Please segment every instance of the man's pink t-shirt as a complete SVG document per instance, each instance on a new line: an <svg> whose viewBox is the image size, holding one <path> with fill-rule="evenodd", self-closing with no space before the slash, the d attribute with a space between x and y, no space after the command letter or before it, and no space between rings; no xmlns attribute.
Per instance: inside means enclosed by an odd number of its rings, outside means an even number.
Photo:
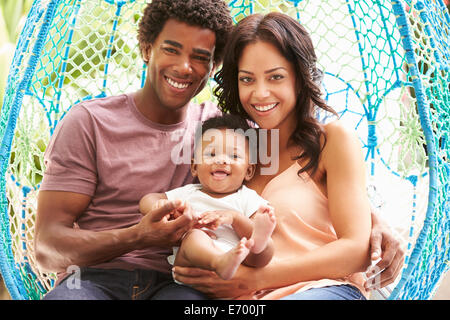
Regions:
<svg viewBox="0 0 450 320"><path fill-rule="evenodd" d="M47 148L44 158L46 169L40 190L67 191L89 195L93 198L87 209L76 222L78 228L96 231L129 227L139 222L142 216L139 211L139 201L145 194L153 192L161 193L194 182L190 172L190 162L194 133L198 123L220 113L213 103L197 104L189 104L186 119L182 122L171 125L163 125L150 121L139 112L134 102L132 93L122 95L86 101L74 106L59 123ZM100 268L149 269L169 273L170 267L166 259L171 253L171 248L161 248L153 247L143 250L136 250L96 266Z"/></svg>

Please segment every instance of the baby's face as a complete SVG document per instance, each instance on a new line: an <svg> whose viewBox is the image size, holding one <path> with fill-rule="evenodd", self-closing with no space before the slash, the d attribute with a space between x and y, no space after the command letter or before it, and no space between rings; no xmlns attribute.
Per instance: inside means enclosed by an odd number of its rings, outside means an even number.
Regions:
<svg viewBox="0 0 450 320"><path fill-rule="evenodd" d="M245 179L249 180L253 176L254 166L249 164L248 142L244 135L229 129L211 129L203 133L201 144L196 148L194 162L192 165L192 171L193 175L198 177L202 186L202 190L212 196L221 197L234 192L239 189Z"/></svg>

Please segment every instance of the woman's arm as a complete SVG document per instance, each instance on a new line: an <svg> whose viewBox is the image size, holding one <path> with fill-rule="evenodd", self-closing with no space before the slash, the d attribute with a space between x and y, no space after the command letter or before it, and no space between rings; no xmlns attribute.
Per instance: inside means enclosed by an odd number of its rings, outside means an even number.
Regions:
<svg viewBox="0 0 450 320"><path fill-rule="evenodd" d="M337 257L338 262L343 264L342 274L349 274L365 270L369 263L369 244L371 225L370 204L367 196L366 171L361 145L353 131L347 130L339 120L326 125L327 142L323 151L322 158L326 174L327 192L330 216L338 239L334 244L341 248Z"/></svg>
<svg viewBox="0 0 450 320"><path fill-rule="evenodd" d="M369 243L371 224L370 207L366 191L366 171L361 146L354 133L344 128L340 122L336 121L327 125L325 129L327 140L321 156L321 164L326 175L326 186L330 217L337 236L337 240L317 249L302 255L290 265L280 265L276 272L283 276L283 284L293 283L298 281L315 280L325 278L339 278L347 276L353 273L365 270L369 264ZM291 275L299 275L290 281Z"/></svg>
<svg viewBox="0 0 450 320"><path fill-rule="evenodd" d="M302 281L315 280L327 278L341 278L356 272L364 271L369 266L369 242L371 226L370 208L366 190L366 171L360 144L352 132L348 131L337 121L326 126L327 141L321 156L321 167L326 173L326 187L330 217L338 239L319 248L298 256L295 261L273 263L264 271L268 274L277 274L276 279L269 277L270 280L266 283L267 287L277 287L291 284Z"/></svg>

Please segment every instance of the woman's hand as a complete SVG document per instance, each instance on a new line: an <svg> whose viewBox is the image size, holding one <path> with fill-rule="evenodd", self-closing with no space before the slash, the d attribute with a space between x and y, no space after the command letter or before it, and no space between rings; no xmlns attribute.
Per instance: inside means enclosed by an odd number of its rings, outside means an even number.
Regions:
<svg viewBox="0 0 450 320"><path fill-rule="evenodd" d="M371 260L375 261L381 258L380 261L366 271L366 275L368 278L365 285L366 289L374 289L384 287L394 282L402 269L405 253L400 244L399 240L395 238L392 232L387 224L376 216L376 214L372 209L372 228L370 240ZM378 271L382 270L381 273Z"/></svg>
<svg viewBox="0 0 450 320"><path fill-rule="evenodd" d="M179 281L196 289L204 293L209 297L214 299L225 298L233 298L244 295L249 294L258 290L255 277L251 277L252 273L248 272L249 267L242 266L238 269L234 277L229 280L224 280L218 277L215 272L199 268L175 266L173 269L174 278Z"/></svg>

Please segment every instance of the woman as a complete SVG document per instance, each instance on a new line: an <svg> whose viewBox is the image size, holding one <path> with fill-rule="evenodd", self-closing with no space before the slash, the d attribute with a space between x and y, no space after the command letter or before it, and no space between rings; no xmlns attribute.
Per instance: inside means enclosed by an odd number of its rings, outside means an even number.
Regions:
<svg viewBox="0 0 450 320"><path fill-rule="evenodd" d="M264 175L259 170L247 185L269 201L275 209L277 226L273 234L275 254L271 263L265 267L251 271L241 266L234 280L234 298L297 299L365 299L364 280L361 272L365 270L369 262L370 210L365 187L365 168L360 145L353 133L345 129L339 121L324 125L319 124L315 118L317 108L334 112L322 99L319 86L314 81L320 74L316 67L316 58L311 40L307 32L298 22L286 15L278 13L264 15L252 15L244 19L237 25L225 50L227 54L223 63L223 69L215 76L218 86L215 91L222 110L242 116L255 122L260 128L279 131L279 140L271 141L269 133L267 144L277 143L279 152L279 165L276 174ZM195 279L180 278L178 280L195 286Z"/></svg>

